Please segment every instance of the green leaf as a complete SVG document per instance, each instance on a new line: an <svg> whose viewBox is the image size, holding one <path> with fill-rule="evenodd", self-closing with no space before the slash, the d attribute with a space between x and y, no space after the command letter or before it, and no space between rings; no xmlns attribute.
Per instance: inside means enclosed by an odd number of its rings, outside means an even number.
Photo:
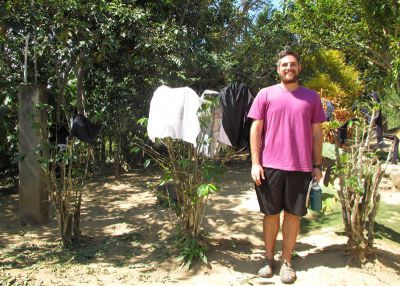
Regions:
<svg viewBox="0 0 400 286"><path fill-rule="evenodd" d="M204 251L200 251L199 256L202 261L204 264L208 264L208 262L207 258L203 252Z"/></svg>
<svg viewBox="0 0 400 286"><path fill-rule="evenodd" d="M150 159L146 159L144 163L144 168L146 168L150 165L151 161Z"/></svg>
<svg viewBox="0 0 400 286"><path fill-rule="evenodd" d="M185 255L183 254L182 254L178 256L176 260L179 262L184 260L185 259Z"/></svg>
<svg viewBox="0 0 400 286"><path fill-rule="evenodd" d="M147 127L148 123L148 118L144 117L143 117L138 120L137 121L137 122L140 126Z"/></svg>
<svg viewBox="0 0 400 286"><path fill-rule="evenodd" d="M219 190L219 188L213 184L209 183L211 184L201 184L197 189L197 193L199 197L204 197Z"/></svg>
<svg viewBox="0 0 400 286"><path fill-rule="evenodd" d="M191 161L187 159L181 159L177 161L179 162L178 163L180 167L184 169L188 167L190 165Z"/></svg>
<svg viewBox="0 0 400 286"><path fill-rule="evenodd" d="M323 143L323 148L322 155L323 157L328 158L334 160L336 160L335 149L335 144L330 143L326 142ZM339 148L339 154L341 155L343 153L343 149Z"/></svg>
<svg viewBox="0 0 400 286"><path fill-rule="evenodd" d="M135 146L131 148L131 153L133 153L138 154L136 153L140 152L141 149L139 147Z"/></svg>

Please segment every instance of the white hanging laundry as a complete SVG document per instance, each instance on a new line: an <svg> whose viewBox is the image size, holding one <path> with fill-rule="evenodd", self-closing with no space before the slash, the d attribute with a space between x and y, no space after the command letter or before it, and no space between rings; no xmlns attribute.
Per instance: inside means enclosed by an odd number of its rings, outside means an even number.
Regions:
<svg viewBox="0 0 400 286"><path fill-rule="evenodd" d="M156 138L161 138L170 137L174 139L181 139L192 144L196 147L196 139L200 131L200 125L197 113L202 101L198 96L195 91L188 87L172 88L162 85L155 91L150 104L149 116L147 129L149 138L154 142Z"/></svg>

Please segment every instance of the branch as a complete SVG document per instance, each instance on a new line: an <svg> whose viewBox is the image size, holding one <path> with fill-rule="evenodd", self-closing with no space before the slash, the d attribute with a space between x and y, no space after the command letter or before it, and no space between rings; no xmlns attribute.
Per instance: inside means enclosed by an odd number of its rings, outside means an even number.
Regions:
<svg viewBox="0 0 400 286"><path fill-rule="evenodd" d="M397 0L392 0L393 5L394 9L395 20L396 19L398 19L398 14L399 4L400 2ZM395 25L394 37L397 38L398 36L399 25Z"/></svg>
<svg viewBox="0 0 400 286"><path fill-rule="evenodd" d="M347 210L350 209L350 206L344 195L344 191L345 181L343 174L341 161L339 151L339 143L337 138L335 135L334 139L335 143L335 149L336 165L338 170L339 180L340 184L339 182L340 189L336 192L338 193L342 208L342 216L345 227L345 232L348 232L349 220L350 218L348 214Z"/></svg>
<svg viewBox="0 0 400 286"><path fill-rule="evenodd" d="M248 11L252 9L255 6L262 2L262 0L242 0L241 3L242 9L241 13L244 15L248 13Z"/></svg>
<svg viewBox="0 0 400 286"><path fill-rule="evenodd" d="M366 58L383 69L387 71L390 71L392 68L390 64L390 61L382 54L371 47L362 43L355 41L355 44L371 53L372 55L376 57L376 58L371 57L365 54L364 55Z"/></svg>

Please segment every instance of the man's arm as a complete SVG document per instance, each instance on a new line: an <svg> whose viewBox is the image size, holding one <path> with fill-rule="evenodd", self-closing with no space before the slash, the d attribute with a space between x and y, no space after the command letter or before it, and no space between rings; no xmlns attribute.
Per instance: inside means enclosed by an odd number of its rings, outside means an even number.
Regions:
<svg viewBox="0 0 400 286"><path fill-rule="evenodd" d="M251 175L256 185L261 185L261 180L264 180L265 178L264 172L263 168L260 163L260 157L262 138L263 124L263 120L254 120L251 126L250 133L250 145L252 162Z"/></svg>
<svg viewBox="0 0 400 286"><path fill-rule="evenodd" d="M321 123L316 123L312 125L313 150L313 165L321 165L322 163L322 155L323 135ZM321 169L317 168L313 168L312 173L313 179L314 177L318 183L322 177L322 174Z"/></svg>

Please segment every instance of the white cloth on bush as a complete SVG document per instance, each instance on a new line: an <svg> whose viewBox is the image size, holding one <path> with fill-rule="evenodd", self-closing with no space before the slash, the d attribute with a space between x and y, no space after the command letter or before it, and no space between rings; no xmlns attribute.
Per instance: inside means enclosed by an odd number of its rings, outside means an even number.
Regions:
<svg viewBox="0 0 400 286"><path fill-rule="evenodd" d="M200 131L200 124L197 113L202 101L198 96L195 91L188 87L172 88L162 85L155 91L150 104L150 109L147 129L149 138L154 142L156 138L163 138L170 137L174 139L181 139L196 146L196 139Z"/></svg>

